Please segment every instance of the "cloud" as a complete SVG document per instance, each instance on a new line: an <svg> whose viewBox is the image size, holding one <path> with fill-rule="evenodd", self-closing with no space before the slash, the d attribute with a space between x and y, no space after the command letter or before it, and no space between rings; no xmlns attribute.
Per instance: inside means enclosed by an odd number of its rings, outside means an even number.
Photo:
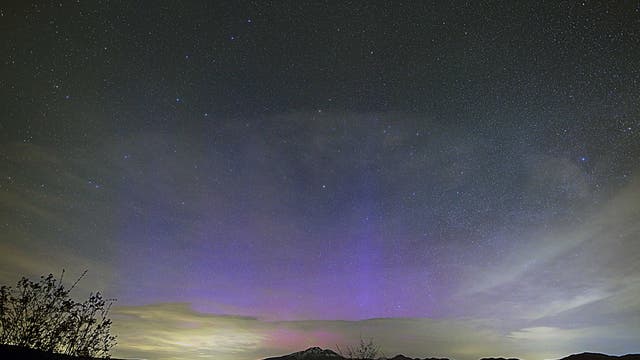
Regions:
<svg viewBox="0 0 640 360"><path fill-rule="evenodd" d="M465 271L466 277L462 282L461 290L454 298L456 306L461 307L472 302L477 306L469 307L477 315L518 320L535 321L539 324L568 312L575 318L590 319L601 318L593 313L579 313L583 309L597 303L615 303L619 306L616 310L601 305L596 308L613 312L627 312L634 309L640 310L635 304L617 300L621 296L629 297L629 293L640 296L637 280L640 275L640 179L636 179L605 203L598 207L597 211L586 211L575 215L583 220L569 228L561 225L539 232L539 239L533 233L519 251L515 251L501 259L497 259L494 267L474 270L471 264Z"/></svg>
<svg viewBox="0 0 640 360"><path fill-rule="evenodd" d="M382 318L357 321L327 320L284 321L267 321L252 317L220 315L198 312L186 303L161 303L138 306L123 306L114 308L114 333L119 335L119 344L112 354L116 357L162 359L257 359L290 353L314 346L335 349L336 345L356 344L360 338L371 338L382 347L385 355L392 356L399 353L416 357L436 356L460 359L475 359L485 356L517 356L528 355L527 359L537 359L535 349L524 348L517 343L532 331L525 329L505 337L491 326L491 322L470 319Z"/></svg>
<svg viewBox="0 0 640 360"><path fill-rule="evenodd" d="M207 358L226 359L251 358L264 341L266 336L260 327L260 323L253 318L235 316L219 316L201 313L192 310L188 304L180 303L167 303L142 306L118 306L113 311L114 331L119 337L119 344L115 355L119 357L149 358L156 359L178 359Z"/></svg>
<svg viewBox="0 0 640 360"><path fill-rule="evenodd" d="M507 337L525 345L528 349L540 351L539 355L545 354L543 358L549 358L548 354L552 352L558 355L587 351L621 355L639 351L636 345L639 327L638 325L618 324L619 325L591 326L579 328L565 328L546 326L528 327L511 332Z"/></svg>
<svg viewBox="0 0 640 360"><path fill-rule="evenodd" d="M542 341L547 344L550 342L557 342L561 343L573 340L581 337L585 335L585 330L571 330L549 327L540 326L540 327L525 328L511 332L508 336L516 340L529 341Z"/></svg>
<svg viewBox="0 0 640 360"><path fill-rule="evenodd" d="M400 353L413 357L446 357L462 360L469 360L493 356L517 357L532 360L559 358L571 353L586 351L614 353L638 351L634 346L639 329L638 325L621 324L610 326L590 326L571 328L556 326L533 326L514 329L505 333L499 329L500 323L492 319L470 319L385 318L356 321L331 320L267 321L255 317L220 315L196 311L187 303L160 303L138 306L121 306L113 309L114 333L118 334L118 345L113 352L113 356L124 358L175 359L208 359L251 360L291 353L313 346L336 349L336 345L356 344L361 338L374 340L388 357Z"/></svg>

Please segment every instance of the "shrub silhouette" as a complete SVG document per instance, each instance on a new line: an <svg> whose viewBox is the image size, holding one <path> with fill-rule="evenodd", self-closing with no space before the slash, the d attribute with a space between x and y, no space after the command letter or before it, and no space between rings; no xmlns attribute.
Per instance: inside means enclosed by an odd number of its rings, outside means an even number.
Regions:
<svg viewBox="0 0 640 360"><path fill-rule="evenodd" d="M353 346L347 345L344 350L336 345L337 352L343 357L349 359L375 359L382 353L379 345L378 345L370 338L367 342L360 337L360 341L357 346Z"/></svg>
<svg viewBox="0 0 640 360"><path fill-rule="evenodd" d="M52 275L41 276L39 281L35 282L23 277L14 288L6 286L0 287L0 343L27 347L40 350L76 356L110 357L110 350L116 343L115 337L110 334L112 321L108 317L109 310L115 300L103 298L100 292L93 293L83 302L77 302L68 297L71 291L85 275L86 271L66 290L63 284L64 269L59 280Z"/></svg>

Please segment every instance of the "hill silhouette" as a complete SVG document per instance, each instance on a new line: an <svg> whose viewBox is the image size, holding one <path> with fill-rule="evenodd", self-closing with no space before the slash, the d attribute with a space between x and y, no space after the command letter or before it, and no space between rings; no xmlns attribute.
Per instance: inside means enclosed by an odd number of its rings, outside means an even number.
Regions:
<svg viewBox="0 0 640 360"><path fill-rule="evenodd" d="M570 355L559 360L640 360L640 354L630 354L619 356L614 356L598 353L583 352L583 353Z"/></svg>
<svg viewBox="0 0 640 360"><path fill-rule="evenodd" d="M68 355L51 353L19 346L0 344L0 359L25 360L97 360L100 358L84 357L77 357ZM346 358L329 349L322 349L318 347L313 347L306 350L282 356L266 358L262 360L342 360ZM615 356L597 353L586 353L574 354L557 360L640 360L640 354L630 354L619 356ZM412 358L399 354L386 360L450 360L447 358ZM513 358L492 357L490 358L483 358L479 360L520 360ZM111 358L111 360L125 360L119 359Z"/></svg>
<svg viewBox="0 0 640 360"><path fill-rule="evenodd" d="M342 360L346 358L331 350L327 349L322 349L318 347L313 347L306 350L297 352L291 354L275 357L267 358L263 360ZM597 353L586 353L574 354L557 360L640 360L640 354L631 354L620 356L615 356ZM393 357L387 357L386 360L450 360L447 358L412 358L400 354ZM479 360L520 360L515 358L491 357L489 358L483 358Z"/></svg>
<svg viewBox="0 0 640 360"><path fill-rule="evenodd" d="M415 360L420 358L411 358L401 354L399 354L388 360ZM423 359L419 359L422 360L450 360L447 358L425 358Z"/></svg>
<svg viewBox="0 0 640 360"><path fill-rule="evenodd" d="M31 348L9 345L0 344L0 359L23 360L95 360L99 358L85 357L78 357L69 355L53 353L32 349ZM120 360L118 359L112 358L109 360Z"/></svg>

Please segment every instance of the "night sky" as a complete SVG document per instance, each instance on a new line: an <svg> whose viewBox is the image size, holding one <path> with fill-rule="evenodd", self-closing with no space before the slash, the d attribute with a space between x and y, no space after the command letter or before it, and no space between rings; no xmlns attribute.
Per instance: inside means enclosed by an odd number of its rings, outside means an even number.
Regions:
<svg viewBox="0 0 640 360"><path fill-rule="evenodd" d="M0 283L13 284L23 275L34 277L66 269L70 279L90 270L75 294L98 290L119 300L111 315L119 342L112 355L131 358L252 360L317 346L333 348L373 337L387 355L439 356L470 360L486 356L509 356L538 360L591 350L613 354L640 352L640 5L638 1L577 2L409 1L76 1L1 1L0 14Z"/></svg>

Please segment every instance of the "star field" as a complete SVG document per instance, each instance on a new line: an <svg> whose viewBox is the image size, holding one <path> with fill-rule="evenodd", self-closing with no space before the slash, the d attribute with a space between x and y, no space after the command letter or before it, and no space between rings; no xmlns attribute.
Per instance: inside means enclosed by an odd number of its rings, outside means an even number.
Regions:
<svg viewBox="0 0 640 360"><path fill-rule="evenodd" d="M497 2L182 2L71 1L11 2L0 5L0 190L0 281L11 284L20 276L90 269L83 292L100 289L119 300L114 312L114 328L121 333L115 357L256 359L317 346L332 347L373 336L389 354L476 359L487 355L542 359L585 351L635 353L640 332L640 185L637 174L640 163L640 5L636 2L501 3Z"/></svg>

